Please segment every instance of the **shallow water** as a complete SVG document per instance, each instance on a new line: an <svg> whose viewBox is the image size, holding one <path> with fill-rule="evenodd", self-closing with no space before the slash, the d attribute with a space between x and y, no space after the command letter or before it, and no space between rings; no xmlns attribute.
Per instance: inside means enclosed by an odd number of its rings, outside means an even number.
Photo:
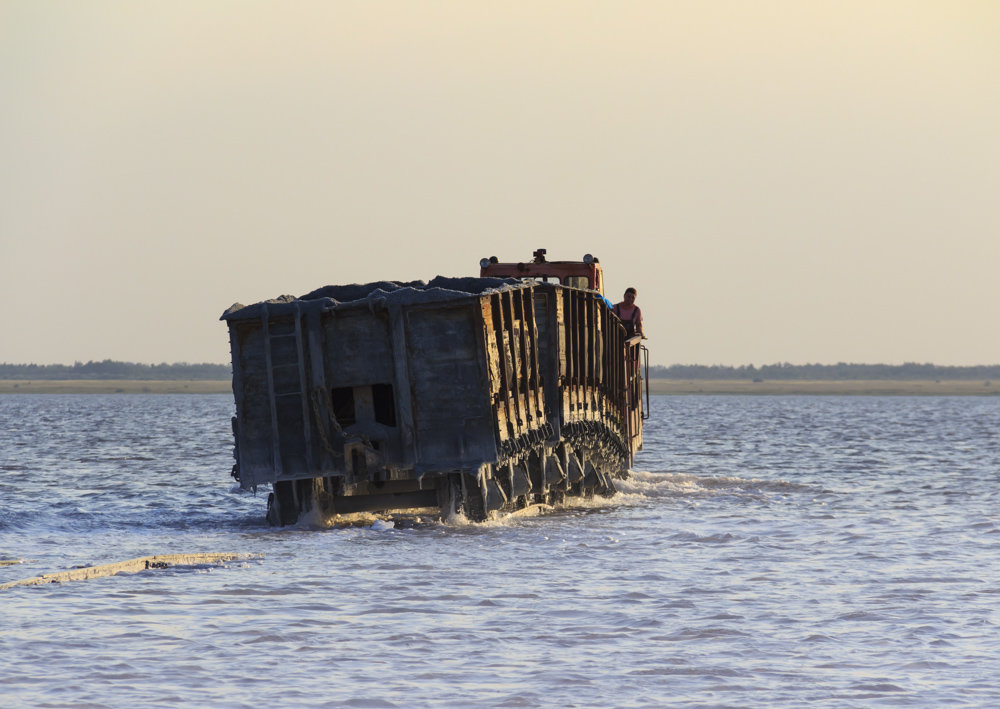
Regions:
<svg viewBox="0 0 1000 709"><path fill-rule="evenodd" d="M171 569L0 592L0 706L76 706L587 707L1000 706L1000 399L991 398L899 397L656 397L636 471L615 499L499 523L463 525L410 517L372 519L365 527L271 529L263 520L265 499L233 491L230 426L232 399L223 395L0 395L0 558L28 559L0 570L0 582L151 554L248 551L263 558L214 566Z"/></svg>

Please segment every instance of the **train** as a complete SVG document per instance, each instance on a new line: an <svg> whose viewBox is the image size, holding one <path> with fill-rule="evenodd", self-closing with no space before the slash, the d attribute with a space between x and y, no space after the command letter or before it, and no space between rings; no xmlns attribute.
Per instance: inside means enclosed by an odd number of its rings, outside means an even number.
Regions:
<svg viewBox="0 0 1000 709"><path fill-rule="evenodd" d="M327 517L363 512L388 513L423 511L450 519L457 515L476 523L540 505L558 506L573 498L615 495L614 479L627 477L635 454L642 448L643 423L648 416L648 353L640 335L628 336L605 296L600 260L588 254L578 261L547 261L545 249L537 249L529 262L501 262L495 257L481 259L478 277L437 277L432 280L325 286L299 297L285 296L247 306L237 303L222 313L229 330L235 403L233 476L246 491L270 486L266 516L271 525L292 525L314 510Z"/></svg>

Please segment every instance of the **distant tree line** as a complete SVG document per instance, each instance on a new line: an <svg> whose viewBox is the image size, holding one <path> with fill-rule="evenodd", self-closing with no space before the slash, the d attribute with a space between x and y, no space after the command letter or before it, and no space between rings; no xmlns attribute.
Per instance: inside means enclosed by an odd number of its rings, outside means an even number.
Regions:
<svg viewBox="0 0 1000 709"><path fill-rule="evenodd" d="M231 366L207 363L197 364L182 363L168 364L143 364L108 360L98 362L90 361L84 363L76 362L72 365L0 364L0 379L17 380L196 380L227 380L231 378Z"/></svg>
<svg viewBox="0 0 1000 709"><path fill-rule="evenodd" d="M954 380L1000 379L1000 365L968 366L940 366L931 364L905 363L900 365L839 363L833 365L780 363L756 367L752 365L734 366L706 365L692 365L650 366L650 378L684 379L753 380Z"/></svg>
<svg viewBox="0 0 1000 709"><path fill-rule="evenodd" d="M1000 365L962 366L940 366L931 364L907 363L900 365L839 363L834 365L778 363L760 366L684 365L650 366L651 378L684 379L755 380L1000 380ZM231 378L231 365L204 363L144 364L109 360L76 362L72 365L0 364L0 379L16 380L227 380Z"/></svg>

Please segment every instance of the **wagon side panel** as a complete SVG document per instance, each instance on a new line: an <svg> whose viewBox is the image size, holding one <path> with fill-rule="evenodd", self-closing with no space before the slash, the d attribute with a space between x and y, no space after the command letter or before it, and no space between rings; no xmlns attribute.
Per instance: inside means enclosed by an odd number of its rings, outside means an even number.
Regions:
<svg viewBox="0 0 1000 709"><path fill-rule="evenodd" d="M477 299L467 299L460 305L411 306L406 313L407 374L412 392L413 425L415 430L415 467L422 472L476 468L480 463L495 460L497 455L489 403L489 386L484 359L482 320Z"/></svg>

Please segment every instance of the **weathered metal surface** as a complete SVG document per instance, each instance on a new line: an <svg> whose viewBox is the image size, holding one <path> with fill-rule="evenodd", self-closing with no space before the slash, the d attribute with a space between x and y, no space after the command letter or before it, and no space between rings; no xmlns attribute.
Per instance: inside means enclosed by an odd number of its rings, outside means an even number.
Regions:
<svg viewBox="0 0 1000 709"><path fill-rule="evenodd" d="M481 520L493 512L558 501L567 495L612 494L611 476L626 476L634 452L641 446L642 409L639 395L638 344L624 341L624 330L599 293L555 284L495 278L436 279L430 283L382 283L327 287L298 298L287 297L226 311L233 359L235 474L244 488L272 485L269 519L287 525L312 506L333 513L431 507Z"/></svg>

